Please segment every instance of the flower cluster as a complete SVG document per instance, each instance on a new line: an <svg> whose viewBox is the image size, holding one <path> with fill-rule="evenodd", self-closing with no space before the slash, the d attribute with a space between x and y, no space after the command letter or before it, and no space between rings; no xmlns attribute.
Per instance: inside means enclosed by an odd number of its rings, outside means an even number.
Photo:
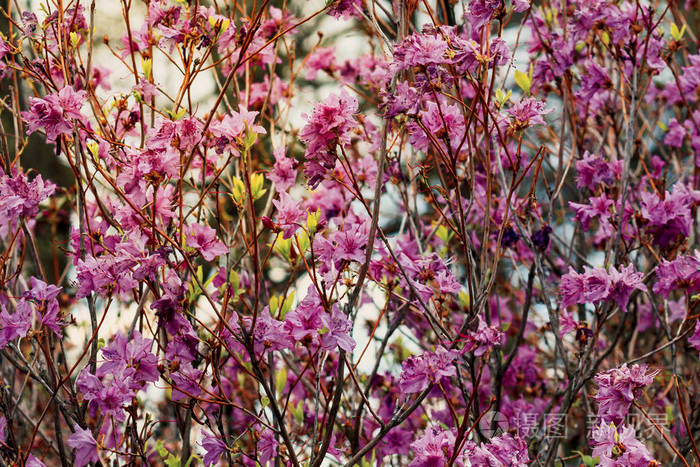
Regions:
<svg viewBox="0 0 700 467"><path fill-rule="evenodd" d="M115 10L105 0L14 3L0 13L10 26L0 43L0 465L163 465L320 466L324 465L499 466L554 465L558 461L606 466L689 465L696 454L700 364L700 222L700 61L694 17L697 2L634 2L630 0L494 0L450 1L332 0L327 2L171 1L124 2ZM655 437L634 429L633 417L655 420ZM586 422L598 412L593 432Z"/></svg>
<svg viewBox="0 0 700 467"><path fill-rule="evenodd" d="M612 265L607 272L604 268L584 268L585 273L577 273L571 268L567 275L562 276L561 285L561 303L563 307L579 304L591 303L598 304L605 301L614 301L621 310L625 311L631 295L636 290L647 291L647 287L642 282L643 273L636 272L632 265L621 267L619 271Z"/></svg>
<svg viewBox="0 0 700 467"><path fill-rule="evenodd" d="M646 365L635 364L630 367L624 364L620 367L595 375L595 381L599 388L594 398L598 403L598 418L607 423L620 424L627 413L632 402L638 398L641 389L651 384L659 371L649 373Z"/></svg>

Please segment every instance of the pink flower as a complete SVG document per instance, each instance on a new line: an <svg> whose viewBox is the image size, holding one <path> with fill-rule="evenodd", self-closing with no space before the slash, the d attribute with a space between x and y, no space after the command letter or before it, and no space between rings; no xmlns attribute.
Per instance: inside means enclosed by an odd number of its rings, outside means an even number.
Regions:
<svg viewBox="0 0 700 467"><path fill-rule="evenodd" d="M456 374L456 370L452 363L459 353L453 350L448 350L440 345L435 352L426 352L419 356L411 357L402 363L402 370L399 384L402 391L409 394L423 391L432 383L438 382L444 378L448 378Z"/></svg>
<svg viewBox="0 0 700 467"><path fill-rule="evenodd" d="M613 422L617 424L621 423L627 413L632 402L640 395L641 389L653 383L655 375L660 371L647 372L648 368L645 364L635 364L628 368L625 363L621 367L600 373L594 379L598 386L598 392L594 397L598 403L598 417L605 423Z"/></svg>
<svg viewBox="0 0 700 467"><path fill-rule="evenodd" d="M595 303L611 300L615 301L622 311L626 311L626 307L633 290L647 291L646 287L642 282L643 273L635 272L631 264L626 267L622 267L619 271L612 265L607 272L604 268L584 268L586 272L582 274L576 273L571 267L568 274L563 276L560 285L560 290L563 308L574 304Z"/></svg>
<svg viewBox="0 0 700 467"><path fill-rule="evenodd" d="M187 246L198 250L205 260L210 261L221 255L228 253L228 248L222 242L218 240L216 230L201 224L193 224L185 228Z"/></svg>
<svg viewBox="0 0 700 467"><path fill-rule="evenodd" d="M519 101L508 110L508 113L512 119L510 128L514 130L520 130L535 125L545 125L546 123L542 116L553 111L553 108L546 108L544 102L540 101L533 97L528 97Z"/></svg>
<svg viewBox="0 0 700 467"><path fill-rule="evenodd" d="M324 70L331 71L335 60L335 50L331 47L324 47L318 48L309 57L306 64L308 71L306 77L307 80L315 80L319 71Z"/></svg>
<svg viewBox="0 0 700 467"><path fill-rule="evenodd" d="M205 435L202 441L202 446L205 450L205 454L203 460L203 464L208 467L217 464L221 456L226 449L226 445L221 438L204 431L203 434Z"/></svg>
<svg viewBox="0 0 700 467"><path fill-rule="evenodd" d="M253 133L262 134L266 134L266 130L262 126L255 124L255 119L258 114L256 111L248 111L241 103L239 106L239 112L233 111L228 115L224 116L223 120L217 124L211 126L212 132L217 136L224 136L231 139L244 135L246 128Z"/></svg>
<svg viewBox="0 0 700 467"><path fill-rule="evenodd" d="M360 13L356 10L358 9L362 12L362 0L332 0L332 1L328 10L328 15L332 16L338 19L342 19L346 20L355 17L359 17Z"/></svg>
<svg viewBox="0 0 700 467"><path fill-rule="evenodd" d="M689 338L688 339L688 343L692 346L697 350L700 351L700 320L696 322L696 324L695 329L693 335Z"/></svg>
<svg viewBox="0 0 700 467"><path fill-rule="evenodd" d="M21 218L29 218L37 215L39 211L39 204L47 198L54 194L57 185L45 180L39 174L30 182L25 174L21 172L16 172L9 176L0 172L0 236L6 236L10 229L17 226Z"/></svg>
<svg viewBox="0 0 700 467"><path fill-rule="evenodd" d="M392 70L396 72L420 66L427 66L431 64L436 64L449 63L450 61L447 55L448 47L447 43L441 34L426 34L414 33L398 44L394 45L394 61L392 65Z"/></svg>
<svg viewBox="0 0 700 467"><path fill-rule="evenodd" d="M97 443L89 430L82 429L79 425L75 424L74 427L74 433L70 435L66 441L66 444L75 450L75 462L77 467L82 467L92 462L96 462L99 460L99 456L97 452Z"/></svg>
<svg viewBox="0 0 700 467"><path fill-rule="evenodd" d="M293 186L296 180L297 173L296 169L298 164L295 159L286 157L284 147L278 147L273 152L275 159L275 163L272 169L267 172L267 178L274 183L275 189L279 192L284 192Z"/></svg>
<svg viewBox="0 0 700 467"><path fill-rule="evenodd" d="M672 261L663 259L656 269L657 281L652 288L654 293L667 297L672 290L687 288L690 294L700 290L700 251L696 250L693 256L687 255L679 257Z"/></svg>
<svg viewBox="0 0 700 467"><path fill-rule="evenodd" d="M332 309L331 314L323 313L321 319L324 326L324 332L321 337L321 349L328 351L333 351L338 347L351 354L356 344L354 340L351 336L352 328L352 321L340 310L336 304Z"/></svg>
<svg viewBox="0 0 700 467"><path fill-rule="evenodd" d="M268 465L269 461L277 457L278 444L274 432L269 429L264 429L257 444L257 450L259 454L259 459L260 465L264 467Z"/></svg>
<svg viewBox="0 0 700 467"><path fill-rule="evenodd" d="M340 95L332 94L325 100L315 106L312 115L308 118L308 122L300 132L300 138L306 145L306 161L304 171L309 180L309 185L314 189L325 176L335 166L336 150L336 145L347 146L351 140L351 132L356 126L354 116L358 108L357 100L343 91Z"/></svg>
<svg viewBox="0 0 700 467"><path fill-rule="evenodd" d="M473 351L475 357L480 357L497 345L500 345L505 335L497 329L496 326L489 326L479 315L478 319L479 321L477 330L473 332L469 332L465 338L467 342L463 349L463 352Z"/></svg>
<svg viewBox="0 0 700 467"><path fill-rule="evenodd" d="M292 237L299 228L299 223L305 219L305 212L300 209L301 201L293 201L287 193L281 191L279 200L273 200L273 203L277 209L276 219L283 231L283 238L288 239Z"/></svg>
<svg viewBox="0 0 700 467"><path fill-rule="evenodd" d="M686 134L686 129L673 117L669 122L668 126L668 130L664 138L664 144L668 145L672 147L678 148L682 147L684 138Z"/></svg>
<svg viewBox="0 0 700 467"><path fill-rule="evenodd" d="M411 467L432 467L446 465L453 451L456 438L455 433L451 430L445 430L436 424L431 426L426 429L423 435L411 444L411 448L416 455L409 465Z"/></svg>
<svg viewBox="0 0 700 467"><path fill-rule="evenodd" d="M628 426L620 426L619 428L614 424L607 424L603 423L592 432L592 443L593 445L592 456L598 459L600 467L616 467L620 466L631 467L647 467L652 465L656 465L653 458L644 444L635 438L635 428Z"/></svg>
<svg viewBox="0 0 700 467"><path fill-rule="evenodd" d="M57 93L47 95L43 98L30 98L31 105L29 110L21 113L28 125L27 134L33 133L40 129L44 129L48 141L56 141L60 135L71 134L73 127L73 120L85 121L80 111L87 95L86 91L75 91L71 86L66 86Z"/></svg>

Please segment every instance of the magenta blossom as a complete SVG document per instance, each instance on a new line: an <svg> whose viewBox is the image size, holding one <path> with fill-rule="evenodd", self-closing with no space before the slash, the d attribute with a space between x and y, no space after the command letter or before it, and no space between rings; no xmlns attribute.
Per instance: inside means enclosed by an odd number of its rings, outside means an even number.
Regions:
<svg viewBox="0 0 700 467"><path fill-rule="evenodd" d="M598 403L598 418L606 423L612 422L617 424L621 423L627 413L632 402L639 396L641 389L651 384L659 370L647 373L648 367L643 364L635 364L629 367L625 363L622 366L596 375L595 380L598 386L598 392L594 397Z"/></svg>
<svg viewBox="0 0 700 467"><path fill-rule="evenodd" d="M458 357L458 352L453 350L448 350L440 345L435 352L426 352L419 356L411 357L403 362L400 383L401 390L406 393L413 393L420 392L427 388L430 384L439 382L444 378L448 378L457 374L452 362Z"/></svg>
<svg viewBox="0 0 700 467"><path fill-rule="evenodd" d="M646 287L642 282L643 273L635 272L632 264L618 270L612 265L607 272L604 268L584 268L585 272L581 274L577 273L572 269L562 277L560 288L563 308L576 304L592 303L596 304L605 301L614 301L625 312L631 295L634 290L647 291Z"/></svg>
<svg viewBox="0 0 700 467"><path fill-rule="evenodd" d="M202 441L202 446L205 450L205 454L203 460L204 465L208 467L217 464L221 456L226 449L226 445L220 437L214 436L207 432L204 432L204 438Z"/></svg>
<svg viewBox="0 0 700 467"><path fill-rule="evenodd" d="M100 459L97 450L97 444L90 431L86 429L82 429L79 425L75 424L73 428L74 433L67 438L66 444L75 450L75 465L78 467L82 467L92 462L96 462Z"/></svg>
<svg viewBox="0 0 700 467"><path fill-rule="evenodd" d="M186 242L187 246L198 250L205 260L210 261L221 255L227 254L228 249L222 242L217 239L217 235L215 230L205 225L199 224L192 224L186 228Z"/></svg>
<svg viewBox="0 0 700 467"><path fill-rule="evenodd" d="M81 108L87 97L87 91L75 91L71 86L66 86L57 93L47 95L43 98L30 98L31 104L29 111L22 112L22 116L28 124L27 134L33 133L40 129L45 130L47 140L54 141L61 135L70 135L73 130L73 120L84 121L84 117L80 112Z"/></svg>
<svg viewBox="0 0 700 467"><path fill-rule="evenodd" d="M306 161L304 170L309 180L309 185L315 188L325 176L328 171L332 170L335 164L336 152L335 145L347 146L350 142L351 131L355 126L354 114L357 112L358 106L357 100L343 91L340 95L332 94L324 101L315 106L306 126L301 131L300 138L306 145Z"/></svg>

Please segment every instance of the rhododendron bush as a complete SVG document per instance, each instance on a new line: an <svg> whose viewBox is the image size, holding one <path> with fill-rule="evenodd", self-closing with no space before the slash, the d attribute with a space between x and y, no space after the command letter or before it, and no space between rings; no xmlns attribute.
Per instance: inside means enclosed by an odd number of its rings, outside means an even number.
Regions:
<svg viewBox="0 0 700 467"><path fill-rule="evenodd" d="M700 465L700 250L697 243L700 196L700 69L698 2L631 0L330 0L51 0L9 1L2 4L0 48L0 443L1 466L168 465L323 466L332 465L487 466L615 466Z"/></svg>

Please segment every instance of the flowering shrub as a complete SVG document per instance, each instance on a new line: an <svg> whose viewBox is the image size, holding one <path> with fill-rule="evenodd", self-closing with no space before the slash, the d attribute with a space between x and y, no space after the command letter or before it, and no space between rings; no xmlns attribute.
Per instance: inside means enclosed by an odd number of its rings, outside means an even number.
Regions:
<svg viewBox="0 0 700 467"><path fill-rule="evenodd" d="M6 29L0 40L0 242L0 452L3 465L204 465L617 466L698 465L700 428L700 252L697 246L700 189L700 56L697 45L697 2L471 0L466 2L398 0L333 0L328 2L123 0L116 2L42 0L30 11L6 1ZM119 38L103 32L106 3L119 8Z"/></svg>

